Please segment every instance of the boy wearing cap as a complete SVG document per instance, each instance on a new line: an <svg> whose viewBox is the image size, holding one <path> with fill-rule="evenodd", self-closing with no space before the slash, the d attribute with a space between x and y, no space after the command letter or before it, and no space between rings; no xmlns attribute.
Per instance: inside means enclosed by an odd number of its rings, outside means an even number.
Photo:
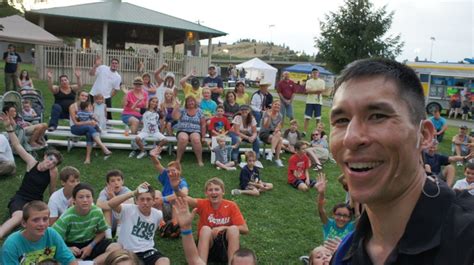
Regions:
<svg viewBox="0 0 474 265"><path fill-rule="evenodd" d="M313 68L311 74L311 78L306 83L306 95L307 93L306 102L305 112L304 119L305 117L304 124L304 130L303 135L305 136L308 128L309 120L314 116L316 120L316 124L321 121L321 110L323 102L322 96L322 92L324 92L325 88L325 81L319 78L319 71L317 68Z"/></svg>
<svg viewBox="0 0 474 265"><path fill-rule="evenodd" d="M217 104L222 104L222 100L220 97L224 90L223 87L223 82L220 76L219 77L216 71L216 67L214 65L210 65L208 68L208 76L204 78L203 83L203 87L206 88L206 87L210 89L211 91L211 99Z"/></svg>
<svg viewBox="0 0 474 265"><path fill-rule="evenodd" d="M471 138L467 133L468 129L466 125L460 125L459 128L459 133L452 137L452 150L455 155L460 156L465 156L472 152L474 145ZM462 166L462 162L458 160L457 164L458 166Z"/></svg>
<svg viewBox="0 0 474 265"><path fill-rule="evenodd" d="M200 85L199 79L195 76L195 72L193 71L189 73L189 74L185 76L180 80L180 84L183 90L185 97L183 98L188 98L186 97L191 96L196 99L198 105L200 105L203 95L202 97L202 92L203 88ZM191 78L191 84L187 83L187 79Z"/></svg>

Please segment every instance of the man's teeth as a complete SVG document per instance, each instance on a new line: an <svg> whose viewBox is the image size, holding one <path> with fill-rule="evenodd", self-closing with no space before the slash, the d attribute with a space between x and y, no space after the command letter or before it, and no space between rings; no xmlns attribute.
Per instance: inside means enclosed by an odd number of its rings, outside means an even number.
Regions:
<svg viewBox="0 0 474 265"><path fill-rule="evenodd" d="M367 162L365 163L349 163L348 166L352 169L359 170L363 169L365 170L369 170L374 168L381 164L381 162Z"/></svg>

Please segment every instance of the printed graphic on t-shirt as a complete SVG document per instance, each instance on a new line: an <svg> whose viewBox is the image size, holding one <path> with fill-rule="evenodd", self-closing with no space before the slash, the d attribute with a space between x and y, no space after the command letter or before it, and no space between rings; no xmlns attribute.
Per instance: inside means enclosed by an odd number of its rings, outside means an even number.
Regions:
<svg viewBox="0 0 474 265"><path fill-rule="evenodd" d="M210 214L207 219L209 220L207 220L212 227L227 225L229 222L230 224L230 217L215 218L214 215L215 214Z"/></svg>
<svg viewBox="0 0 474 265"><path fill-rule="evenodd" d="M155 224L153 223L149 223L143 220L139 217L138 216L137 223L133 226L131 234L134 236L147 240L153 240L153 236L155 229Z"/></svg>
<svg viewBox="0 0 474 265"><path fill-rule="evenodd" d="M19 263L23 265L38 264L41 262L48 261L54 261L54 257L56 252L56 247L54 246L50 246L52 247L47 247L47 248L34 251L28 253L24 253L19 259Z"/></svg>

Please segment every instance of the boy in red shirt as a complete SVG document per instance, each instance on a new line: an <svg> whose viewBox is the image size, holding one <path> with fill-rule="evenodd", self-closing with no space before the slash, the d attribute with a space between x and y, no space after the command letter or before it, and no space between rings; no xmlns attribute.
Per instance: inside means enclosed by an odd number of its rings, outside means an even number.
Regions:
<svg viewBox="0 0 474 265"><path fill-rule="evenodd" d="M294 187L301 191L307 191L315 185L316 181L310 179L308 168L309 169L311 165L310 158L306 155L305 150L309 145L305 142L299 141L294 146L296 153L290 157L289 161L288 174L288 183Z"/></svg>
<svg viewBox="0 0 474 265"><path fill-rule="evenodd" d="M225 113L223 105L219 105L216 110L216 114L210 120L209 129L211 136L226 135L227 135L228 131L230 130L231 126L227 117L224 116Z"/></svg>
<svg viewBox="0 0 474 265"><path fill-rule="evenodd" d="M227 262L240 247L240 234L246 234L249 232L248 227L243 217L237 204L231 201L223 199L225 189L223 181L218 178L210 178L205 185L205 192L207 199L198 199L187 197L187 201L190 207L194 208L199 216L198 228L199 232L198 251L201 258L205 263L209 262ZM179 183L179 178L169 176L173 187L177 189ZM193 232L190 230L182 230L180 234L187 235Z"/></svg>

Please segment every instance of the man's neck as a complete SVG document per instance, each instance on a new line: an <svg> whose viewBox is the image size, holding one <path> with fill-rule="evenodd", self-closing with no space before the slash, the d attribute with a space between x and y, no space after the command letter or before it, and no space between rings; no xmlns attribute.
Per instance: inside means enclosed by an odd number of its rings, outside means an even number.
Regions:
<svg viewBox="0 0 474 265"><path fill-rule="evenodd" d="M407 188L406 191L395 199L388 202L387 201L379 203L369 204L366 205L367 213L370 221L372 232L372 236L366 244L367 252L375 264L384 264L384 263L388 256L393 250L403 235L409 220L422 192L423 186L426 180L425 174L423 168L418 167L418 175L410 187Z"/></svg>

